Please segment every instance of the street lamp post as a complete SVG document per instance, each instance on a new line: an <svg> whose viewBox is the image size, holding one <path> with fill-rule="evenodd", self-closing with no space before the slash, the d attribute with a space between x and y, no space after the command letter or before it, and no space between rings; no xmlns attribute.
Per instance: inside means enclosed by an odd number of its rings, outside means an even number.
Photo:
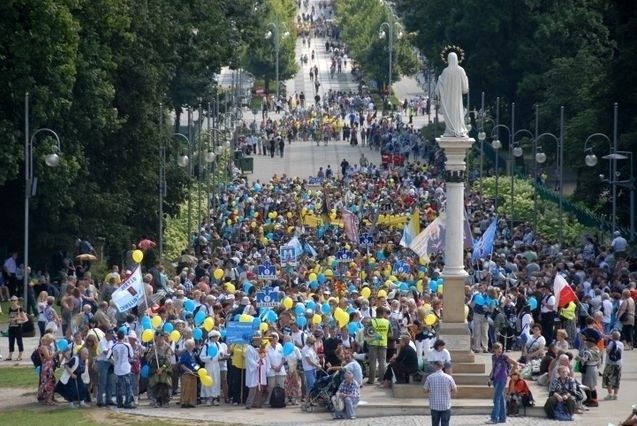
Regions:
<svg viewBox="0 0 637 426"><path fill-rule="evenodd" d="M177 162L178 166L184 168L188 167L188 220L187 239L186 244L188 248L190 245L192 226L192 219L191 200L192 196L191 191L192 169L192 160L191 162L192 152L191 139L187 136L178 132L173 134L173 137L177 137L185 140L188 146L188 151L189 155L185 154L181 155L177 158ZM189 110L189 118L190 116L190 108Z"/></svg>
<svg viewBox="0 0 637 426"><path fill-rule="evenodd" d="M602 157L604 159L609 160L609 170L608 179L605 179L604 175L600 175L601 181L606 181L612 186L612 218L611 241L616 230L616 211L617 185L625 187L630 190L630 218L631 242L634 238L635 232L635 218L634 193L635 189L634 180L633 159L632 152L624 151L618 151L618 103L614 103L613 124L613 136L612 141L606 134L600 133L594 133L588 136L586 140L584 149L586 154L585 159L585 164L589 167L595 167L598 162L597 156L594 154L592 146L589 147L589 142L594 138L601 138L607 141L609 145L609 154ZM617 160L628 160L630 161L630 176L628 180L617 180L619 176L617 169Z"/></svg>
<svg viewBox="0 0 637 426"><path fill-rule="evenodd" d="M547 159L546 154L542 151L542 147L538 143L542 137L550 137L556 142L557 146L559 178L559 195L558 199L559 211L559 215L558 240L561 248L563 244L563 171L564 129L564 107L560 106L560 133L559 137L551 133L546 132L536 136L535 141L535 159L536 163L541 164L545 163Z"/></svg>
<svg viewBox="0 0 637 426"><path fill-rule="evenodd" d="M478 139L480 143L480 171L479 175L480 181L479 187L481 195L481 197L483 196L482 191L482 183L484 168L484 142L486 138L486 134L484 130L484 125L486 113L485 112L485 93L481 91L481 108L478 114Z"/></svg>
<svg viewBox="0 0 637 426"><path fill-rule="evenodd" d="M275 22L267 24L272 28L274 32L268 31L265 35L265 40L269 39L273 37L275 50L275 64L276 86L276 95L278 100L280 95L279 72L280 50L280 43L282 38L286 38L289 34L289 31L285 28L285 24L281 21L280 16L277 14L275 17ZM282 26L284 31L281 33Z"/></svg>
<svg viewBox="0 0 637 426"><path fill-rule="evenodd" d="M50 167L57 167L59 164L59 156L56 152L61 152L61 146L60 139L57 133L51 129L47 128L39 128L30 135L29 96L28 92L25 95L25 147L24 172L25 182L24 205L24 262L23 281L24 303L24 308L28 313L28 302L29 268L29 254L30 198L35 196L37 188L37 177L34 176L33 152L36 141L36 136L41 133L48 133L55 138L56 144L52 152L45 157L45 164Z"/></svg>
<svg viewBox="0 0 637 426"><path fill-rule="evenodd" d="M531 139L535 138L532 132L526 129L515 130L515 103L512 103L511 108L511 123L510 127L502 124L497 124L492 131L492 138L495 138L492 144L496 150L500 148L502 144L499 140L498 134L500 128L508 131L509 145L510 181L510 200L511 204L510 209L510 231L513 232L514 224L514 168L515 158L520 158L523 154L523 150L519 144L517 137L522 134L527 134ZM496 155L496 163L498 158ZM496 185L496 192L497 190L497 183ZM497 201L497 194L496 196L496 203Z"/></svg>
<svg viewBox="0 0 637 426"><path fill-rule="evenodd" d="M384 39L387 35L388 42L389 58L388 81L388 98L391 104L392 86L393 54L394 32L394 25L399 25L398 23L394 22L390 19L390 22L385 22L381 23L379 33L379 38ZM399 29L396 35L398 39L402 37L402 31ZM386 31L383 29L386 28Z"/></svg>

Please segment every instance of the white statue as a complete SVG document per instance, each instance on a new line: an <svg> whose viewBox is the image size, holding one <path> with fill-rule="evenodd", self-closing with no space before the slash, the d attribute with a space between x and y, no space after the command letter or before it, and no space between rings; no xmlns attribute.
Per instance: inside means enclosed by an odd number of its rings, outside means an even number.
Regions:
<svg viewBox="0 0 637 426"><path fill-rule="evenodd" d="M447 59L448 64L438 79L436 87L436 94L440 102L440 109L443 115L445 124L445 132L443 137L467 137L468 130L465 125L465 113L462 95L468 93L469 88L467 76L463 68L458 65L458 58L456 52L449 52Z"/></svg>

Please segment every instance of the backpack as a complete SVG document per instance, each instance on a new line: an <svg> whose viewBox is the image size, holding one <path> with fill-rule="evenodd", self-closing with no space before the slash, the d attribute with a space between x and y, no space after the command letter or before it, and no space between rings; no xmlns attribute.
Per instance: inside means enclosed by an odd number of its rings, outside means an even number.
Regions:
<svg viewBox="0 0 637 426"><path fill-rule="evenodd" d="M273 388L270 398L270 408L286 408L286 397L284 389L281 386L277 385Z"/></svg>
<svg viewBox="0 0 637 426"><path fill-rule="evenodd" d="M40 367L42 366L42 362L41 357L39 352L39 348L36 348L32 353L30 358L35 368Z"/></svg>
<svg viewBox="0 0 637 426"><path fill-rule="evenodd" d="M558 402L554 409L553 419L561 421L572 421L572 416L563 402Z"/></svg>
<svg viewBox="0 0 637 426"><path fill-rule="evenodd" d="M400 339L401 333L401 328L399 320L395 318L390 318L390 330L389 339L394 340L392 341L397 341Z"/></svg>
<svg viewBox="0 0 637 426"><path fill-rule="evenodd" d="M613 341L613 347L609 353L607 358L611 361L616 362L620 360L621 360L622 356L621 351L618 347L616 342Z"/></svg>

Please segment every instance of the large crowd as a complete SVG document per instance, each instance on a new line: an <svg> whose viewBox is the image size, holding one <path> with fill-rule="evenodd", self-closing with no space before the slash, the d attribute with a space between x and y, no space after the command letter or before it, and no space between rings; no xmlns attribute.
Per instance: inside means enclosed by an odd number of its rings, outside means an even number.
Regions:
<svg viewBox="0 0 637 426"><path fill-rule="evenodd" d="M144 297L130 310L119 312L111 295L133 275L138 263L137 249L154 250L151 246L133 244L122 265L116 265L105 277L94 276L81 265L66 263L56 284L44 273L34 275L33 302L28 305L37 314L40 344L31 357L39 372L38 401L54 405L56 392L73 406L98 405L136 408L143 394L150 405L163 408L176 400L181 407L240 405L251 408L284 404L328 404L338 416L353 418L363 384L388 387L442 370L453 377L453 360L438 332L444 317L444 257L441 251L422 259L400 243L405 225L417 210L422 230L445 209L444 154L435 146L422 140L407 123L378 117L366 96L332 92L309 107L298 93L287 104L288 113L278 120L264 120L261 129L250 128L242 141L253 153L275 155L270 141L314 139L317 143L346 137L352 142L413 156L412 161L389 168L371 167L363 156L357 165L344 160L337 173L324 174L316 181L276 174L269 182L250 182L238 175L211 198L210 214L175 264L143 264ZM616 234L608 246L589 236L580 247L562 247L536 233L527 222L511 229L506 217L498 217L494 251L477 262L471 260L471 249L466 249L466 314L473 352L494 352L494 411L490 421L499 422L530 397L523 380L536 379L548 387L547 413L552 417L561 402L571 414L598 405L599 371L603 370L601 388L608 390L604 399L616 399L621 379L621 353L634 347L637 265L623 236ZM483 234L495 217L493 202L467 190L465 204L474 239ZM18 359L23 356L20 326L27 315L12 296L9 359L18 345ZM564 278L578 298L564 307L557 305L552 287L557 274ZM344 228L344 213L353 214L360 232L371 238L363 245ZM233 341L239 324L250 324L249 336ZM281 260L281 247L293 247L294 257ZM514 361L505 355L512 349L521 349L522 358ZM275 304L265 304L262 297L268 293L277 297ZM259 271L262 266L271 264L273 276ZM331 388L336 399L325 398L324 388ZM15 280L15 270L10 274L5 261L5 278ZM576 363L582 379L576 381Z"/></svg>
<svg viewBox="0 0 637 426"><path fill-rule="evenodd" d="M424 260L400 244L403 224L418 209L423 229L445 206L444 183L429 162L413 162L373 174L354 171L312 185L302 179L276 175L268 182L247 182L239 176L218 195L209 216L171 274L159 260L142 275L147 296L131 311L119 312L110 297L135 267L133 245L125 263L102 278L80 269L65 269L58 299L43 290L36 301L41 342L37 355L41 382L37 399L51 405L56 391L76 406L90 403L134 407L143 391L153 406L165 406L178 394L181 407L228 404L258 407L270 404L274 389L283 388L287 404L316 403L315 384L342 368L350 372L342 382L391 386L433 371L437 361L452 375L453 362L437 332L444 315L443 253L432 253ZM509 221L500 220L493 253L478 263L471 262L471 252L467 250L466 312L474 352L520 349L524 358L517 361L512 371L556 387L561 365L569 368L567 376L573 378L576 359L583 366L581 404L567 407L573 411L597 404L598 369L605 363L602 387L608 390L605 399L616 398L621 376L621 358L608 356L608 347L631 350L634 339L635 260L627 256L625 240L618 234L609 246L599 246L590 237L582 247L563 248L534 234L528 223L509 230ZM466 199L468 218L478 236L491 223L491 202L470 191ZM349 238L341 222L342 208L356 215L360 231L372 237L372 244L363 246ZM556 306L552 283L558 273L569 282L580 300L561 307ZM253 332L247 342L228 344L226 339L234 323L250 322ZM256 294L267 287L280 296L277 304L262 308ZM272 279L263 280L258 269L268 261L276 271ZM281 261L279 248L296 245L294 258ZM18 334L13 332L9 357L13 354ZM16 325L23 314L15 299ZM407 265L407 269L395 270L396 263Z"/></svg>

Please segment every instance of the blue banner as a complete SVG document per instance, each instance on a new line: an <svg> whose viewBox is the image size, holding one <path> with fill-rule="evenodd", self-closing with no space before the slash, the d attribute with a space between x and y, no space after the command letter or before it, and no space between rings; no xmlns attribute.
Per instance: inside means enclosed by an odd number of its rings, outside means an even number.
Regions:
<svg viewBox="0 0 637 426"><path fill-rule="evenodd" d="M250 344L255 331L251 322L243 322L231 321L226 324L226 344Z"/></svg>

